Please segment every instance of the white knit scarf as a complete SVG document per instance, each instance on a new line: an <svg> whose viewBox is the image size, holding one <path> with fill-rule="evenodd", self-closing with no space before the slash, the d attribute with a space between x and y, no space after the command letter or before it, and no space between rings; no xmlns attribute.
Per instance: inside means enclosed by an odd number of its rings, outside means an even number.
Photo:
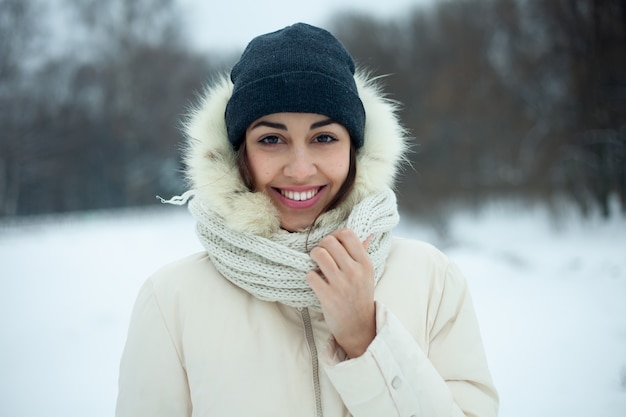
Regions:
<svg viewBox="0 0 626 417"><path fill-rule="evenodd" d="M391 247L391 230L399 221L395 193L388 189L365 198L353 208L347 219L341 222L322 227L317 225L310 232L276 233L267 238L251 234L238 232L228 227L221 217L204 206L198 198L192 198L189 202L189 209L197 221L197 234L217 270L231 282L261 300L281 303L294 307L311 307L320 311L319 302L315 294L306 281L306 273L318 267L309 255L309 251L318 245L322 238L340 228L346 227L354 231L362 242L370 236L372 237L367 250L373 265L376 284L381 278L386 260ZM166 201L173 204L184 204L194 193L190 192L181 197Z"/></svg>

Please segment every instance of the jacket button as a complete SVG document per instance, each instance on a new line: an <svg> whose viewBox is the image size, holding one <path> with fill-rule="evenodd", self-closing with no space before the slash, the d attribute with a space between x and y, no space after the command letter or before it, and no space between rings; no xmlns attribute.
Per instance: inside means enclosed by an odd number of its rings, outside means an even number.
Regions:
<svg viewBox="0 0 626 417"><path fill-rule="evenodd" d="M391 385L394 389L398 389L402 385L402 381L400 377L397 376L392 379Z"/></svg>

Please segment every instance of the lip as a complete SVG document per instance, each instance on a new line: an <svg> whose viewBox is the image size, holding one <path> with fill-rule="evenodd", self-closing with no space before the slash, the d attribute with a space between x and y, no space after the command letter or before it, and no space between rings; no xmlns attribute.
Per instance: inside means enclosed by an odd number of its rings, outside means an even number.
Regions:
<svg viewBox="0 0 626 417"><path fill-rule="evenodd" d="M282 205L292 209L307 209L316 205L322 197L327 187L325 186L310 186L288 187L273 188L275 194ZM281 194L281 191L289 191L302 193L313 190L317 190L317 194L308 200L294 200L287 198Z"/></svg>

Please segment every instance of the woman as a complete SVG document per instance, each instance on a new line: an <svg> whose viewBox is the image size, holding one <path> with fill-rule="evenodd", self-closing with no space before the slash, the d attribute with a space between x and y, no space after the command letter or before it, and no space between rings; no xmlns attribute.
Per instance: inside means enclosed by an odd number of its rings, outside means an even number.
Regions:
<svg viewBox="0 0 626 417"><path fill-rule="evenodd" d="M145 283L137 299L121 364L117 416L127 416L496 416L498 401L485 360L481 338L465 280L445 256L426 243L392 238L391 231L398 221L395 197L390 188L405 150L405 137L392 105L363 73L356 73L351 56L329 32L303 23L252 39L229 76L208 90L204 100L188 121L187 173L194 189L175 203L189 202L205 252L191 256L161 269Z"/></svg>

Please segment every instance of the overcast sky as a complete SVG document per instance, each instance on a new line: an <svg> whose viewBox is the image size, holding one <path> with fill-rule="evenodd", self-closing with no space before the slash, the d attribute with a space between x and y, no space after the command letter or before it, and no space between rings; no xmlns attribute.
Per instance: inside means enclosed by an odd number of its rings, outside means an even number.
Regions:
<svg viewBox="0 0 626 417"><path fill-rule="evenodd" d="M297 22L304 22L323 27L327 27L332 18L342 12L355 12L367 14L383 19L400 17L412 8L427 6L442 0L318 0L303 2L291 0L177 0L186 26L185 31L189 36L193 47L201 52L225 52L242 51L250 40L255 36L277 30ZM60 53L77 50L86 45L81 40L85 34L81 30L71 26L72 14L66 3L52 0L41 0L41 6L37 11L47 17L51 30L45 47L46 53L54 55Z"/></svg>
<svg viewBox="0 0 626 417"><path fill-rule="evenodd" d="M304 22L323 27L333 15L343 11L359 11L386 18L400 15L413 6L429 4L439 0L319 0L300 2L292 0L220 0L216 1L204 0L179 0L185 15L188 19L189 30L195 46L203 50L225 50L242 49L254 36L276 30L296 22Z"/></svg>

